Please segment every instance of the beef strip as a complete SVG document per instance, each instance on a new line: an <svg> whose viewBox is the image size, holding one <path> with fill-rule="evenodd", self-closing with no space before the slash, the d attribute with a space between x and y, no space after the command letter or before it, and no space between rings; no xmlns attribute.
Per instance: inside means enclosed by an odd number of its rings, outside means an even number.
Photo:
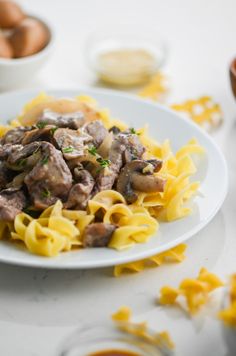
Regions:
<svg viewBox="0 0 236 356"><path fill-rule="evenodd" d="M93 143L95 147L99 147L105 138L108 133L108 131L100 120L96 120L89 123L85 126L85 130L93 139Z"/></svg>
<svg viewBox="0 0 236 356"><path fill-rule="evenodd" d="M91 142L92 142L92 137L89 135L83 130L77 130L77 131L69 129L64 128L60 128L54 132L54 139L57 145L61 150L66 160L69 160L77 158L85 155L87 151L87 144Z"/></svg>
<svg viewBox="0 0 236 356"><path fill-rule="evenodd" d="M13 172L8 169L3 161L0 161L0 190L1 190L7 187L6 186L12 179L14 177Z"/></svg>
<svg viewBox="0 0 236 356"><path fill-rule="evenodd" d="M59 199L65 201L71 188L72 184L72 175L62 156L61 152L55 148L52 144L43 141L39 143L40 145L41 158L30 172L25 176L24 182L27 187L34 206L37 209L44 209L53 204Z"/></svg>
<svg viewBox="0 0 236 356"><path fill-rule="evenodd" d="M25 135L25 133L33 129L32 128L31 126L20 126L8 131L1 139L1 143L2 145L9 144L20 144Z"/></svg>
<svg viewBox="0 0 236 356"><path fill-rule="evenodd" d="M116 226L111 224L99 223L94 223L86 226L83 236L83 246L86 247L107 247L111 239L112 235L116 228Z"/></svg>
<svg viewBox="0 0 236 356"><path fill-rule="evenodd" d="M26 199L24 194L22 190L20 190L17 188L10 188L8 189L2 190L0 193L0 220L6 221L10 222L14 220L17 214L19 214L26 205Z"/></svg>
<svg viewBox="0 0 236 356"><path fill-rule="evenodd" d="M102 190L112 189L112 188L122 166L126 163L137 157L141 158L145 150L139 140L138 136L134 134L126 133L121 133L116 135L112 143L108 159L109 157L110 164L108 169L103 169L99 174L97 178L96 183L94 190L94 194Z"/></svg>
<svg viewBox="0 0 236 356"><path fill-rule="evenodd" d="M77 210L84 209L87 207L87 203L89 199L91 193L94 186L95 181L91 175L88 171L83 169L75 168L74 173L75 181L76 181L75 185L73 185L69 193L68 201L64 204L65 208L72 208Z"/></svg>
<svg viewBox="0 0 236 356"><path fill-rule="evenodd" d="M42 114L37 123L38 126L43 125L53 125L60 128L68 128L76 130L77 129L84 125L85 121L85 116L83 112L82 111L71 113L63 114L57 113L48 109L45 109Z"/></svg>

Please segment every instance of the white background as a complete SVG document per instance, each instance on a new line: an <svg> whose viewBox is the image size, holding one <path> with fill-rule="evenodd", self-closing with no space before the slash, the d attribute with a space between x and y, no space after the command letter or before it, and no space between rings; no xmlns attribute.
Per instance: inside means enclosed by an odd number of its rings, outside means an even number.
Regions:
<svg viewBox="0 0 236 356"><path fill-rule="evenodd" d="M224 112L225 122L223 127L213 135L220 145L228 160L230 179L230 192L222 209L211 223L188 243L187 258L182 264L167 265L138 274L123 277L116 279L112 277L112 268L93 271L48 271L0 265L0 354L10 356L21 355L25 356L34 355L54 356L63 340L77 327L88 320L96 325L108 319L111 313L124 304L131 306L138 320L148 320L151 326L157 330L168 329L176 344L176 354L184 356L227 355L227 349L222 336L220 324L213 316L217 304L212 301L210 307L193 321L176 309L166 310L155 305L155 298L160 287L167 283L174 286L184 277L196 276L202 265L226 279L236 268L236 241L235 230L236 208L235 202L236 134L235 118L236 114L236 106L230 90L228 75L228 67L232 58L236 53L236 18L236 0L180 0L176 1L164 0L59 0L25 0L21 2L29 12L43 16L52 22L57 36L55 52L51 59L40 74L24 87L78 87L95 85L95 78L88 68L84 59L83 46L89 32L99 25L120 25L124 23L141 27L152 26L168 40L170 48L169 58L166 69L170 77L172 90L168 102L180 102L185 99L208 94L221 104Z"/></svg>

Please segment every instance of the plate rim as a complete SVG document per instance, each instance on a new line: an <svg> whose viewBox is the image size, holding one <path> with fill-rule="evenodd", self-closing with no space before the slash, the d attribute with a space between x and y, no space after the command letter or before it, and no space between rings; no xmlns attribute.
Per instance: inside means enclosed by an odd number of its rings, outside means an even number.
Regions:
<svg viewBox="0 0 236 356"><path fill-rule="evenodd" d="M85 260L81 262L78 258L78 263L65 264L59 262L57 265L55 258L34 255L37 259L33 261L24 260L16 258L6 258L0 254L0 262L11 265L38 268L56 269L60 270L79 269L90 269L107 267L111 267L116 265L134 262L165 251L176 246L181 243L183 243L194 236L208 224L215 216L222 206L227 195L229 183L228 166L224 154L219 146L212 137L195 123L189 120L179 113L159 103L154 102L149 99L143 99L129 93L124 93L120 91L112 89L81 87L53 88L38 87L40 88L23 89L21 90L8 91L0 94L0 100L5 97L17 95L37 95L37 93L43 92L50 93L50 92L59 94L66 91L77 93L89 92L92 94L102 94L110 96L115 96L126 99L156 107L175 116L179 120L183 121L196 130L208 141L209 141L217 152L223 166L223 173L225 177L223 188L221 185L221 196L217 204L209 215L194 227L176 239L167 243L163 246L157 246L158 252L153 249L153 254L150 254L149 250L136 253L134 256L123 257L122 261L113 262L112 258L105 261L95 261L92 263L87 264ZM73 254L79 251L72 251Z"/></svg>

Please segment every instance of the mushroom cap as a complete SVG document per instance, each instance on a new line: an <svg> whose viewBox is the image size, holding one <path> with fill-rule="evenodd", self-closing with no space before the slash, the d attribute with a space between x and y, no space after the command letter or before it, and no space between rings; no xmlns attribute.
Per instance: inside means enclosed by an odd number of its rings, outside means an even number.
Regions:
<svg viewBox="0 0 236 356"><path fill-rule="evenodd" d="M153 175L153 172L159 171L162 165L162 162L158 160L151 160L147 161L143 160L134 160L127 163L122 169L119 175L117 182L117 191L122 194L128 203L134 203L137 199L137 195L135 191L136 190L144 192L162 192L164 189L165 181L162 179Z"/></svg>

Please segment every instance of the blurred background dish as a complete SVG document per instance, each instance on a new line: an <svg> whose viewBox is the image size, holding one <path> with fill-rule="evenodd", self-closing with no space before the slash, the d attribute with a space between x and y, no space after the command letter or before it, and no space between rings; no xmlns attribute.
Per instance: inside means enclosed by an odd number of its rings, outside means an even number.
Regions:
<svg viewBox="0 0 236 356"><path fill-rule="evenodd" d="M107 84L114 86L126 87L140 85L146 83L163 65L167 56L167 45L163 40L159 39L156 30L133 26L127 26L123 25L118 27L115 26L107 28L98 28L88 36L86 44L86 56L90 67L96 74L100 80Z"/></svg>
<svg viewBox="0 0 236 356"><path fill-rule="evenodd" d="M32 16L26 12L21 6L14 2L9 0L0 0L0 90L16 88L33 78L35 74L40 68L48 57L49 53L51 52L53 37L52 31L48 23L36 16Z"/></svg>
<svg viewBox="0 0 236 356"><path fill-rule="evenodd" d="M231 62L230 69L230 76L231 86L235 99L236 97L236 58L233 58L235 59Z"/></svg>
<svg viewBox="0 0 236 356"><path fill-rule="evenodd" d="M41 68L48 58L53 50L54 34L52 28L46 21L34 16L30 16L22 23L18 33L14 34L11 42L14 43L15 51L22 54L22 58L0 58L0 90L7 90L17 88L34 78L36 72ZM31 54L37 48L42 48L42 26L44 27L48 35L48 40L46 46L37 52L38 53ZM23 41L26 41L26 48L19 47L19 37L23 37ZM26 33L29 27L33 29L33 36ZM39 44L35 43L34 35L39 36ZM0 35L0 45L2 39ZM24 56L25 53L30 55Z"/></svg>

